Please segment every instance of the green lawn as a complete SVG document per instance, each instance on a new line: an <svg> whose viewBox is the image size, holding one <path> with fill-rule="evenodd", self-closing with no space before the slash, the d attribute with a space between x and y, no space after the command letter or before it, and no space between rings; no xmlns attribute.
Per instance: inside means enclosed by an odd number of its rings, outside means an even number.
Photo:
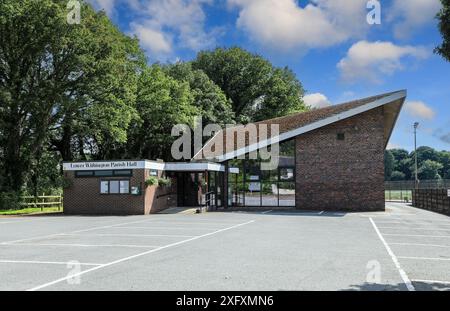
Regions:
<svg viewBox="0 0 450 311"><path fill-rule="evenodd" d="M52 207L44 208L43 211L39 208L30 207L28 208L18 209L14 210L8 209L10 210L1 210L0 208L0 215L21 215L37 213L43 212L46 213L63 212L61 208L59 211L57 207Z"/></svg>
<svg viewBox="0 0 450 311"><path fill-rule="evenodd" d="M403 191L397 190L390 190L392 191L386 190L385 193L385 198L387 201L390 200L394 200L403 201L405 197L410 201L412 200L412 192L411 190L407 191L408 190Z"/></svg>

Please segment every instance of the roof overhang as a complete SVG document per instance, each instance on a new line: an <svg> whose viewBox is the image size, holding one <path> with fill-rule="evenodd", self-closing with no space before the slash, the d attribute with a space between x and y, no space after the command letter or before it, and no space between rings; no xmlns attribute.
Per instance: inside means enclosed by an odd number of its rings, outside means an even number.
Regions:
<svg viewBox="0 0 450 311"><path fill-rule="evenodd" d="M219 162L224 162L268 146L277 143L282 142L303 134L320 128L355 116L376 108L384 106L384 112L386 117L384 127L385 147L387 146L398 116L406 98L407 94L406 90L402 90L386 96L357 107L331 116L295 129L290 131L285 132L278 135L238 149L224 154L215 158Z"/></svg>

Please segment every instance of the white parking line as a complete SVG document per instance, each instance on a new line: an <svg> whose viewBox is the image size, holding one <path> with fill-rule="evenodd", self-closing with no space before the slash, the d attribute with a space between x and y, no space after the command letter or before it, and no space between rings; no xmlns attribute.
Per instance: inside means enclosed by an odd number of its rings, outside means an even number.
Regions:
<svg viewBox="0 0 450 311"><path fill-rule="evenodd" d="M377 234L379 238L382 242L384 246L391 258L408 290L411 291L415 291L415 289L405 271L402 269L400 264L397 258L381 234L372 218L369 218L371 223Z"/></svg>
<svg viewBox="0 0 450 311"><path fill-rule="evenodd" d="M71 262L64 262L44 261L30 261L12 260L0 260L0 263L6 263L25 264L45 264L62 265L66 265L70 263ZM97 263L81 263L77 262L77 264L88 266L100 266L103 264Z"/></svg>
<svg viewBox="0 0 450 311"><path fill-rule="evenodd" d="M106 236L117 237L164 237L183 238L191 238L196 236L190 235L174 235L154 234L117 234L111 233L113 234L107 233L81 234L73 233L69 233L67 234L59 234L62 236L81 236L81 237L85 236L86 237L100 236L108 237Z"/></svg>
<svg viewBox="0 0 450 311"><path fill-rule="evenodd" d="M8 244L26 241L30 241L38 239L42 239L56 236L64 234L75 233L86 232L101 229L109 228L121 225L125 225L130 224L139 223L152 221L152 219L144 219L146 220L132 221L134 222L117 223L110 225L101 226L88 228L79 230L72 231L60 233L51 234L39 236L34 237L2 242L0 244Z"/></svg>
<svg viewBox="0 0 450 311"><path fill-rule="evenodd" d="M406 227L402 228L398 227L377 227L380 229L388 229L405 230L422 230L427 231L425 230L432 231L450 231L450 229L443 229L437 228L439 229L434 228L430 228L416 227L410 227L412 228Z"/></svg>
<svg viewBox="0 0 450 311"><path fill-rule="evenodd" d="M262 214L267 214L273 211L274 210L270 210L266 211L260 213Z"/></svg>
<svg viewBox="0 0 450 311"><path fill-rule="evenodd" d="M412 246L416 246L431 247L446 248L450 248L450 245L444 245L430 244L412 243L406 243L390 242L390 245L397 245Z"/></svg>
<svg viewBox="0 0 450 311"><path fill-rule="evenodd" d="M36 291L67 280L67 279L83 275L94 271L114 265L153 253L172 247L176 246L199 239L204 237L211 236L216 234L243 226L254 222L254 220L246 222L215 231L188 239L173 243L154 249L137 254L132 256L126 257L98 266L88 269L72 275L68 276L46 283L39 285L29 289L28 291Z"/></svg>
<svg viewBox="0 0 450 311"><path fill-rule="evenodd" d="M438 258L422 257L418 257L402 256L398 256L398 258L404 259L419 260L423 260L440 261L450 261L450 258Z"/></svg>
<svg viewBox="0 0 450 311"><path fill-rule="evenodd" d="M325 212L323 211L321 211L317 214L320 215L321 215Z"/></svg>
<svg viewBox="0 0 450 311"><path fill-rule="evenodd" d="M385 236L396 236L413 237L420 237L437 238L450 238L450 235L441 235L443 236L437 235L423 235L405 234L400 234L384 233Z"/></svg>
<svg viewBox="0 0 450 311"><path fill-rule="evenodd" d="M188 227L144 227L140 226L136 227L122 226L116 226L111 228L112 229L153 229L172 230L217 230L221 228L215 228L195 227L190 228Z"/></svg>
<svg viewBox="0 0 450 311"><path fill-rule="evenodd" d="M0 246L46 246L67 247L83 247L87 248L92 247L107 247L128 248L157 248L162 246L160 245L139 245L117 244L79 244L57 243L12 243L10 244L0 244Z"/></svg>

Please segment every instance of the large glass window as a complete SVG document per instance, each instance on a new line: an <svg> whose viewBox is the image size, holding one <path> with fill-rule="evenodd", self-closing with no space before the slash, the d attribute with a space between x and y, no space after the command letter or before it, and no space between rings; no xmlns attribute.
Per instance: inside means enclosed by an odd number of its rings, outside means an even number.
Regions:
<svg viewBox="0 0 450 311"><path fill-rule="evenodd" d="M295 140L280 143L280 151L278 156L271 161L277 165L267 165L270 160L252 159L234 159L229 162L229 166L239 168L239 174L229 174L228 185L232 192L232 197L231 202L233 206L253 206L272 207L276 206L295 207Z"/></svg>

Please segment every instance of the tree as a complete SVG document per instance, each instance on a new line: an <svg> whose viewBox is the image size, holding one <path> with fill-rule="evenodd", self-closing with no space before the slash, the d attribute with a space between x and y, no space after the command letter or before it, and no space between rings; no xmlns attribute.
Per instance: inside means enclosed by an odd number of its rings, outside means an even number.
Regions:
<svg viewBox="0 0 450 311"><path fill-rule="evenodd" d="M428 180L441 179L441 176L439 175L439 171L443 166L439 163L435 161L429 160L425 160L418 170L418 176L420 180Z"/></svg>
<svg viewBox="0 0 450 311"><path fill-rule="evenodd" d="M81 10L82 14L82 22L78 25L68 25L66 2L55 0L2 0L0 4L0 39L0 120L1 169L4 176L1 189L19 191L24 183L24 173L31 169L32 163L44 154L44 144L51 134L53 145L67 161L72 158L70 151L74 136L85 135L91 139L98 139L100 132L109 137L121 141L125 140L126 129L132 118L133 92L133 84L132 73L139 56L137 41L123 36L111 23L103 13L95 13L91 7L83 2Z"/></svg>
<svg viewBox="0 0 450 311"><path fill-rule="evenodd" d="M144 158L153 159L160 158L166 160L171 160L171 146L175 138L171 136L172 127L177 124L186 124L192 127L194 124L194 119L200 112L198 108L194 106L193 97L187 82L180 82L165 74L159 65L155 64L143 71L139 78L136 105L139 117L139 121L132 125L129 130L128 139L125 152L129 157L136 158Z"/></svg>
<svg viewBox="0 0 450 311"><path fill-rule="evenodd" d="M192 94L194 103L199 109L204 124L218 124L222 126L234 123L234 114L230 102L222 90L201 70L194 70L190 63L177 62L176 64L164 66L165 72L173 78L179 81L188 83Z"/></svg>
<svg viewBox="0 0 450 311"><path fill-rule="evenodd" d="M306 110L305 106L301 99L304 92L301 84L289 69L274 68L267 60L258 55L250 53L240 48L218 48L213 51L206 51L200 52L192 63L193 68L203 70L224 92L231 101L233 110L239 122L245 123L284 115L289 113Z"/></svg>
<svg viewBox="0 0 450 311"><path fill-rule="evenodd" d="M391 180L391 176L393 172L395 165L395 159L391 151L389 150L385 150L384 158L385 164L385 180Z"/></svg>
<svg viewBox="0 0 450 311"><path fill-rule="evenodd" d="M391 176L390 180L393 181L402 181L406 179L406 177L404 173L399 171L393 171L391 175Z"/></svg>
<svg viewBox="0 0 450 311"><path fill-rule="evenodd" d="M440 46L436 47L435 52L443 57L448 61L450 61L450 0L441 0L442 4L442 10L437 14L437 18L439 21L439 29L441 33L443 38L443 42Z"/></svg>

